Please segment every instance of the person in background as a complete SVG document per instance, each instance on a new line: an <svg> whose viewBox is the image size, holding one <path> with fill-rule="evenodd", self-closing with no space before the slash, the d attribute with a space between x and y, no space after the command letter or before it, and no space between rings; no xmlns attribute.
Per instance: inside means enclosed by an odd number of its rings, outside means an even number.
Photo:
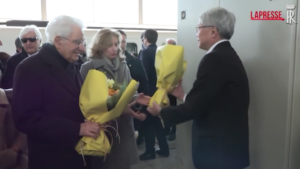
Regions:
<svg viewBox="0 0 300 169"><path fill-rule="evenodd" d="M148 80L147 75L143 66L141 62L138 58L133 57L128 51L126 51L127 40L127 36L125 32L121 30L118 30L121 35L122 35L121 48L123 52L123 55L125 55L127 65L130 71L131 77L140 83L138 90L138 93L143 93L146 95L150 95L149 88ZM141 125L145 119L142 120L134 119L134 124L135 128L139 133L137 141L137 145L141 144L144 133L144 129L143 126L145 125ZM148 113L148 115L151 115L147 112L146 108L148 108L146 106L143 110L144 113Z"/></svg>
<svg viewBox="0 0 300 169"><path fill-rule="evenodd" d="M0 89L0 169L27 169L28 167L27 144L27 140L26 135L18 131L15 126L13 120L11 108L11 100L12 90L6 90Z"/></svg>
<svg viewBox="0 0 300 169"><path fill-rule="evenodd" d="M166 135L161 121L159 117L149 115L143 124L145 125L145 139L146 151L141 155L140 156L140 160L144 160L153 159L156 157L156 153L163 156L168 157L169 155L169 147L166 139ZM157 89L156 85L157 83L157 76L155 66L155 59L157 47L156 43L158 38L158 34L156 30L150 29L149 29L144 32L142 42L143 40L144 45L146 48L142 51L141 55L141 59L145 69L148 79L149 82L150 96L153 96ZM158 143L160 150L155 151L155 136L157 137Z"/></svg>
<svg viewBox="0 0 300 169"><path fill-rule="evenodd" d="M140 37L140 38L142 42L142 46L141 44L142 48L139 52L138 57L140 60L141 58L141 54L142 52L145 48L143 41L144 32L143 32Z"/></svg>
<svg viewBox="0 0 300 169"><path fill-rule="evenodd" d="M19 37L15 39L15 41L16 53L21 53L22 51L23 46L22 45L20 38Z"/></svg>
<svg viewBox="0 0 300 169"><path fill-rule="evenodd" d="M6 66L7 60L11 57L8 53L4 52L0 52L0 71L3 76Z"/></svg>
<svg viewBox="0 0 300 169"><path fill-rule="evenodd" d="M131 55L137 58L138 58L138 54L133 52L132 54L131 52Z"/></svg>
<svg viewBox="0 0 300 169"><path fill-rule="evenodd" d="M17 53L9 58L7 62L6 68L4 72L1 84L1 88L6 89L13 88L15 70L19 63L31 55L35 54L39 49L40 45L42 41L42 36L39 30L36 26L32 25L29 26L25 26L20 32L19 37L21 40L23 48L21 52L22 53Z"/></svg>
<svg viewBox="0 0 300 169"><path fill-rule="evenodd" d="M172 38L168 38L167 40L166 38L166 44L174 45L178 45L177 44L176 40Z"/></svg>
<svg viewBox="0 0 300 169"><path fill-rule="evenodd" d="M81 76L75 63L78 59L78 54L83 48L84 37L83 30L84 26L81 20L67 16L58 16L49 22L45 30L47 41L35 55L29 57L20 63L17 68L14 77L12 106L14 122L17 129L27 135L29 154L29 169L89 169L90 165L90 157L86 156L82 157L75 149L75 147L83 136L90 137L95 139L98 137L100 130L99 124L90 121L86 121L79 106L79 100L80 90L83 82ZM33 45L36 40L33 34L25 38L21 36L23 42L31 46L30 50L24 49L33 53L37 46ZM29 43L28 41L34 41Z"/></svg>
<svg viewBox="0 0 300 169"><path fill-rule="evenodd" d="M84 47L82 51L80 51L78 58L77 65L79 66L77 66L79 70L80 70L80 69L82 65L83 64L87 61L86 52L86 42L84 42Z"/></svg>
<svg viewBox="0 0 300 169"><path fill-rule="evenodd" d="M168 139L170 141L172 141L176 139L176 125L171 125L167 122L169 121L164 121L165 131L166 131L166 135L169 136ZM174 96L170 94L168 94L168 97L170 102L170 106L176 106L177 104L177 98ZM177 45L177 41L176 43L175 39L169 38L170 39L166 39L166 44L175 45Z"/></svg>
<svg viewBox="0 0 300 169"><path fill-rule="evenodd" d="M229 41L233 35L236 19L234 14L221 7L216 7L204 12L200 16L198 24L196 28L197 34L198 46L207 52L200 62L197 73L197 77L191 90L187 95L184 93L181 82L178 85L171 93L180 100L185 102L177 106L173 106L162 108L157 104L153 102L153 106L148 108L148 111L155 116L161 115L162 119L173 125L176 125L193 119L192 134L192 153L194 165L197 169L243 169L249 166L249 129L248 125L249 91L249 84L246 72L242 62L240 58L232 47Z"/></svg>
<svg viewBox="0 0 300 169"><path fill-rule="evenodd" d="M5 69L7 61L11 56L7 53L5 52L0 52L0 79L2 79ZM3 44L1 40L0 41L0 46L4 45Z"/></svg>

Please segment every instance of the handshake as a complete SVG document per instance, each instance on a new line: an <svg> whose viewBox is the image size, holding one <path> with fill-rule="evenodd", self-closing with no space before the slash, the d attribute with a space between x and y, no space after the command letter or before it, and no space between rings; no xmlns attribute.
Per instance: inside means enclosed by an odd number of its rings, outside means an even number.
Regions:
<svg viewBox="0 0 300 169"><path fill-rule="evenodd" d="M185 94L182 87L182 79L178 84L170 93L178 99L182 101L184 101ZM147 109L148 112L153 116L160 116L161 106L154 101ZM142 105L148 106L150 102L151 98L151 97L140 94L137 98L136 100L137 101L130 104L130 107L134 105L136 103L138 103ZM143 121L145 117L141 117L143 116L141 115L146 116L144 113L139 113L139 111L137 111L137 116L132 116Z"/></svg>
<svg viewBox="0 0 300 169"><path fill-rule="evenodd" d="M136 98L136 100L128 105L123 112L123 115L128 115L141 121L144 121L146 118L146 114L140 112L142 106L140 107L135 107L136 103L140 104L141 105L148 106L150 102L151 98L150 96L147 96L143 94L139 94ZM80 136L85 136L95 138L96 140L99 135L101 127L99 124L94 122L87 121L83 123L82 123L80 127ZM179 83L173 90L170 94L171 94L181 101L183 101L185 94L182 87L182 81L179 82ZM153 116L160 116L161 106L155 102L153 102L152 106L147 108L147 111Z"/></svg>

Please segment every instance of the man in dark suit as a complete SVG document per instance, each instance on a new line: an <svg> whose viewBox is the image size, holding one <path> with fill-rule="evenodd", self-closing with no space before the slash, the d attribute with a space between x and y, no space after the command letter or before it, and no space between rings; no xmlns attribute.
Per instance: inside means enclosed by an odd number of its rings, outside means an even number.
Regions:
<svg viewBox="0 0 300 169"><path fill-rule="evenodd" d="M162 123L159 117L153 116L149 115L151 116L148 116L144 123L145 127L145 137L146 151L141 155L140 156L140 160L144 160L153 159L156 157L155 153L156 153L163 156L169 156L169 147L166 138L166 134L162 125ZM153 96L157 89L156 85L157 81L157 78L155 66L155 59L157 46L156 44L158 36L158 32L152 29L149 29L144 32L143 39L143 43L146 48L142 51L141 55L141 59L145 69L148 79L149 82L150 96ZM155 152L155 135L157 138L158 144L160 148L161 149Z"/></svg>
<svg viewBox="0 0 300 169"><path fill-rule="evenodd" d="M199 64L196 80L190 92L185 96L181 84L171 92L177 98L185 102L181 105L164 108L161 109L159 105L154 102L153 106L148 108L148 111L154 115L161 115L162 118L172 124L179 124L193 119L192 136L192 152L194 165L198 169L242 169L249 166L249 145L248 120L249 90L248 79L243 65L239 57L231 45L229 41L234 32L235 19L235 15L223 8L217 7L205 12L200 16L200 20L197 28L197 36L199 43L199 48L208 51Z"/></svg>
<svg viewBox="0 0 300 169"><path fill-rule="evenodd" d="M118 30L118 31L122 36L121 47L123 51L123 55L125 55L126 59L127 65L130 71L130 73L133 79L134 79L140 83L138 90L139 93L143 93L146 95L150 95L149 91L149 87L148 80L145 70L140 60L137 58L133 56L126 50L127 40L127 36L125 32L121 30ZM136 114L141 116L139 117L135 117L134 120L134 124L135 128L139 133L139 135L137 139L137 143L138 145L142 142L144 134L144 129L141 124L142 122L140 121L144 121L146 117L145 114L138 114ZM142 112L145 113L147 113L147 111L145 107Z"/></svg>
<svg viewBox="0 0 300 169"><path fill-rule="evenodd" d="M13 87L14 91L13 96L13 116L17 129L26 134L27 134L29 154L29 169L64 169L68 168L77 169L84 169L88 168L90 164L88 156L81 156L75 149L75 147L83 136L97 138L99 134L99 125L90 121L86 121L79 107L79 97L82 80L81 76L75 63L78 59L78 54L83 47L84 38L83 33L83 23L78 19L66 16L59 16L50 21L45 30L49 43L44 44L38 53L31 56L26 59L19 64L16 70ZM69 30L69 32L59 32L62 30Z"/></svg>
<svg viewBox="0 0 300 169"><path fill-rule="evenodd" d="M142 48L139 52L138 54L138 58L141 59L141 54L142 52L145 48L143 42L143 40L144 32L143 32L140 37L140 38L142 42Z"/></svg>
<svg viewBox="0 0 300 169"><path fill-rule="evenodd" d="M132 78L140 83L139 85L138 92L138 93L142 93L149 96L150 95L149 90L148 79L144 68L140 60L137 58L133 56L127 51L126 52L127 37L126 33L124 31L120 30L118 30L122 37L121 46L123 53L124 56L125 54L127 65L130 71L130 74ZM142 121L145 120L146 115L145 117L142 113L141 116L134 118L137 119L138 119Z"/></svg>
<svg viewBox="0 0 300 169"><path fill-rule="evenodd" d="M139 93L143 93L146 95L150 95L149 91L149 87L147 75L143 66L140 60L137 58L131 55L126 49L127 40L127 36L125 32L121 30L118 30L118 31L122 36L121 46L123 53L124 56L125 54L127 64L131 74L132 78L139 82L140 84L138 90Z"/></svg>
<svg viewBox="0 0 300 169"><path fill-rule="evenodd" d="M82 51L80 51L77 62L77 66L80 71L81 66L87 61L86 50L86 42L84 42L84 47Z"/></svg>
<svg viewBox="0 0 300 169"><path fill-rule="evenodd" d="M19 37L21 40L23 47L20 53L17 53L9 58L6 65L6 69L5 69L1 83L1 88L5 89L9 89L13 87L13 82L15 70L19 63L29 56L32 55L38 51L42 40L42 36L39 30L36 26L32 25L28 26L25 26L20 32Z"/></svg>
<svg viewBox="0 0 300 169"><path fill-rule="evenodd" d="M22 43L19 37L15 39L15 41L16 53L21 53L22 51L22 47L23 49Z"/></svg>
<svg viewBox="0 0 300 169"><path fill-rule="evenodd" d="M5 69L7 61L11 56L5 52L1 52L0 50L0 79L2 79ZM0 46L4 45L3 44L1 40L0 41Z"/></svg>

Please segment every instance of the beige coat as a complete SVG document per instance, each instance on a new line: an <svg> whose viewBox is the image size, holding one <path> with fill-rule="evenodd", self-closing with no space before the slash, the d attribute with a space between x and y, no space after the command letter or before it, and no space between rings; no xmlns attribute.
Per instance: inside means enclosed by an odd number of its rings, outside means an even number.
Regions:
<svg viewBox="0 0 300 169"><path fill-rule="evenodd" d="M7 90L6 92L2 89L0 89L0 169L12 169L10 168L17 169L27 169L28 167L27 160L28 162L27 151L27 140L26 135L16 130L13 120L11 110L10 104L8 98L11 97L11 90ZM24 153L21 157L19 162L17 165L17 153L10 148L14 146L15 146L22 150Z"/></svg>
<svg viewBox="0 0 300 169"><path fill-rule="evenodd" d="M117 119L118 123L118 130L120 137L120 144L117 138L114 138L111 152L107 156L105 162L103 162L103 159L95 157L92 162L94 164L92 169L129 169L133 165L139 162L138 151L134 135L135 135L133 123L133 118L128 116L123 115ZM101 71L106 73L107 78L115 79L113 72L109 68L101 58L95 58L91 61L89 61L82 65L80 71L84 80L89 70L94 69ZM130 72L125 61L120 63L119 75L122 75L122 79L130 81L131 79Z"/></svg>

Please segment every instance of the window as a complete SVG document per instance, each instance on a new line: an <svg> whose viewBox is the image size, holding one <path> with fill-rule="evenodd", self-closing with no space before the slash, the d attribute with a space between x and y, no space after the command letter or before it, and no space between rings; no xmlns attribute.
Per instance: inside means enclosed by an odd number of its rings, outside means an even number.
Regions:
<svg viewBox="0 0 300 169"><path fill-rule="evenodd" d="M74 0L70 1L64 0L46 0L46 2L47 20L51 20L56 17L60 15L67 15L78 18L86 23L93 23L94 21L94 10L93 12L94 4L94 0Z"/></svg>
<svg viewBox="0 0 300 169"><path fill-rule="evenodd" d="M142 8L143 14L142 13L143 19L143 24L150 25L164 25L177 26L177 8L178 3L177 0L143 0L142 4Z"/></svg>
<svg viewBox="0 0 300 169"><path fill-rule="evenodd" d="M73 1L67 0L0 0L0 22L4 22L8 20L51 20L60 15L68 15L82 20L86 26L100 26L125 27L145 27L150 26L169 27L173 27L177 26L177 8L178 4L177 0L71 0Z"/></svg>
<svg viewBox="0 0 300 169"><path fill-rule="evenodd" d="M139 0L94 0L95 6L94 4L95 18L95 22L98 23L113 23L134 24L138 24L139 22Z"/></svg>
<svg viewBox="0 0 300 169"><path fill-rule="evenodd" d="M126 48L126 50L130 53L137 53L137 44L136 43L132 43L128 42Z"/></svg>
<svg viewBox="0 0 300 169"><path fill-rule="evenodd" d="M41 0L30 0L30 4L28 1L24 0L0 0L0 8L1 6L0 13L0 20L5 20L3 21L10 20L40 20L42 19L41 12Z"/></svg>

